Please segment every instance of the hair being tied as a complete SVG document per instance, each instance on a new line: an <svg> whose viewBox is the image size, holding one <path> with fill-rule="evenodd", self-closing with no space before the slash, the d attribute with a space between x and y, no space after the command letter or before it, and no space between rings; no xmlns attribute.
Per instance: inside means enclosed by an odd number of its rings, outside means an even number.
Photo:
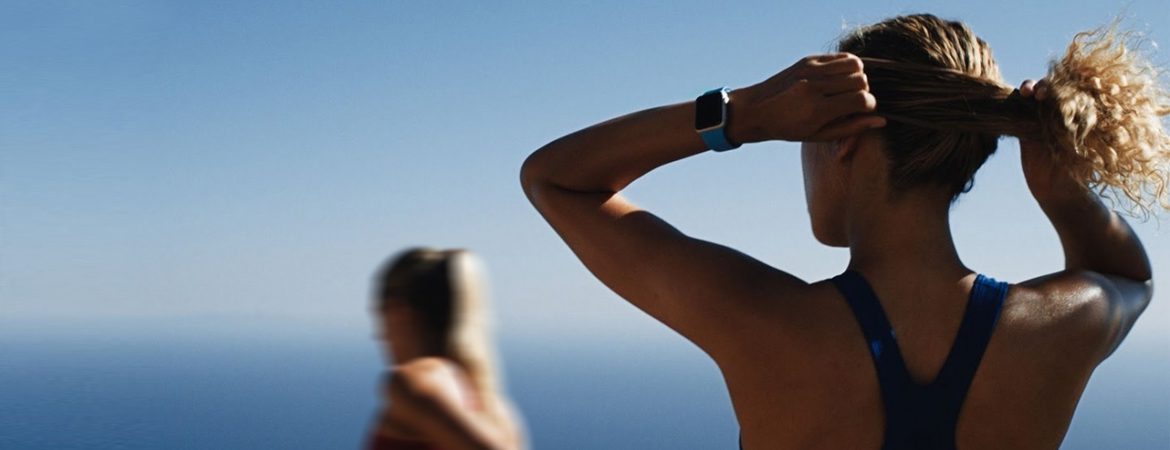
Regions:
<svg viewBox="0 0 1170 450"><path fill-rule="evenodd" d="M1079 182L1104 194L1108 187L1128 198L1139 210L1147 212L1155 205L1170 210L1170 173L1170 139L1161 119L1170 114L1170 97L1160 82L1160 72L1129 44L1129 34L1117 32L1117 24L1077 34L1063 56L1051 63L1046 77L1048 96L1043 102L1021 97L1013 86L1004 83L989 46L964 24L924 14L897 17L856 29L839 42L839 50L856 54L863 59L870 88L878 103L877 113L889 119L884 131L892 187L896 193L922 184L949 187L953 199L971 189L974 173L996 149L999 136L1008 135L1048 143L1054 158Z"/></svg>

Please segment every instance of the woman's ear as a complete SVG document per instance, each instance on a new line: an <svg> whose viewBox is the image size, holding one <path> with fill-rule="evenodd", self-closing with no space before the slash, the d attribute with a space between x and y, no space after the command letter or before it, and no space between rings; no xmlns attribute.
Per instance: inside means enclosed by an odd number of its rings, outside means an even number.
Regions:
<svg viewBox="0 0 1170 450"><path fill-rule="evenodd" d="M850 161L856 153L860 145L861 137L860 134L851 135L833 142L834 158L838 163L846 163Z"/></svg>

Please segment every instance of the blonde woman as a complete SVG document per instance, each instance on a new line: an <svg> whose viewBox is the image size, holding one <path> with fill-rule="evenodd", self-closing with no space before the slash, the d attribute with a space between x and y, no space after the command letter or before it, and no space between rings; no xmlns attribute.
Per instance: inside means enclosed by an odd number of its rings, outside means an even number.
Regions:
<svg viewBox="0 0 1170 450"><path fill-rule="evenodd" d="M465 250L438 250L414 247L395 256L378 275L375 312L391 368L385 382L386 405L381 411L367 443L367 448L381 450L525 449L521 420L502 389L488 322L488 304L482 267L477 257Z"/></svg>
<svg viewBox="0 0 1170 450"><path fill-rule="evenodd" d="M1166 205L1169 140L1160 119L1170 112L1154 71L1110 28L1079 34L1041 83L1025 82L1018 90L1003 82L989 46L962 23L923 14L897 17L857 29L839 42L840 53L810 56L758 84L621 116L561 137L531 154L520 175L527 197L589 270L613 291L695 343L714 359L724 376L741 430L743 449L1058 449L1089 376L1118 346L1152 297L1151 267L1141 243L1124 220L1099 200L1092 188L1114 188L1141 209ZM838 277L807 282L733 249L689 236L621 196L624 187L656 167L696 154L769 140L800 141L807 204L815 237L825 245L850 248L851 261ZM949 209L1005 134L1021 139L1022 167L1031 193L1056 230L1065 251L1065 270L1010 284L965 266L951 238Z"/></svg>

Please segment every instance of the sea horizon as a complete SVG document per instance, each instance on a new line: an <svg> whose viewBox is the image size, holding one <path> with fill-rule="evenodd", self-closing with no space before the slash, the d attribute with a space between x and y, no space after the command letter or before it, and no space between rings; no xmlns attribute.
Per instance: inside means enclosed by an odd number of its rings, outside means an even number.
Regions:
<svg viewBox="0 0 1170 450"><path fill-rule="evenodd" d="M204 323L156 321L96 321L85 327L74 321L5 321L0 340L0 449L198 449L273 448L296 449L360 448L377 405L377 383L384 366L369 329L327 327L299 328L278 323L221 319ZM591 338L502 332L499 344L508 390L523 413L533 449L735 448L738 428L718 369L701 351L665 330L651 330L632 336L602 332ZM1164 343L1144 337L1130 340L1092 376L1062 449L1165 449L1170 441L1170 391L1165 382L1170 371Z"/></svg>

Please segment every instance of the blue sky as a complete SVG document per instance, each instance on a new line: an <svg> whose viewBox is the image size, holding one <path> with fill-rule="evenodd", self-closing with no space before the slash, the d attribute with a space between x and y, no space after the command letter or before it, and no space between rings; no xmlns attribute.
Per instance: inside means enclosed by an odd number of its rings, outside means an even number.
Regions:
<svg viewBox="0 0 1170 450"><path fill-rule="evenodd" d="M237 2L4 2L0 21L0 274L0 316L8 318L140 319L151 318L264 320L324 327L365 327L369 275L386 256L409 245L460 246L476 250L489 266L498 319L506 336L583 337L663 333L663 329L614 296L590 276L522 196L517 170L528 153L556 137L627 112L692 98L710 87L754 84L807 54L827 51L844 29L903 13L928 12L965 21L992 45L1008 83L1042 75L1048 60L1062 52L1074 33L1127 13L1127 24L1157 42L1170 42L1170 6L1163 0L1118 4L1107 2L741 2L720 9L701 2ZM773 142L721 154L709 153L663 167L631 185L628 197L694 236L726 244L809 280L830 277L845 267L847 252L818 245L808 229L796 143ZM1017 143L1006 138L953 212L956 241L968 266L1013 283L1059 269L1063 262L1056 236L1028 195L1018 165ZM1166 344L1170 322L1170 297L1161 291L1132 336ZM1156 222L1135 225L1155 265L1156 279L1170 279L1170 244Z"/></svg>

